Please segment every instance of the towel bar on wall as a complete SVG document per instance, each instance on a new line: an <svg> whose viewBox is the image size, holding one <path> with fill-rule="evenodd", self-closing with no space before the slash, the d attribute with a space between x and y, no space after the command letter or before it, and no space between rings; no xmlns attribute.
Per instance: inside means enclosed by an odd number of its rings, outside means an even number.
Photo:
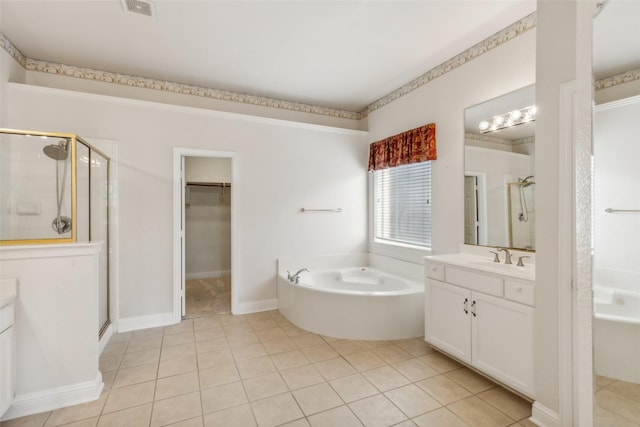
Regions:
<svg viewBox="0 0 640 427"><path fill-rule="evenodd" d="M332 212L339 213L343 211L342 208L332 209L315 209L301 208L301 212Z"/></svg>
<svg viewBox="0 0 640 427"><path fill-rule="evenodd" d="M621 212L636 213L640 213L640 210L636 209L630 210L624 210L608 208L604 210L606 211L604 212L611 213Z"/></svg>

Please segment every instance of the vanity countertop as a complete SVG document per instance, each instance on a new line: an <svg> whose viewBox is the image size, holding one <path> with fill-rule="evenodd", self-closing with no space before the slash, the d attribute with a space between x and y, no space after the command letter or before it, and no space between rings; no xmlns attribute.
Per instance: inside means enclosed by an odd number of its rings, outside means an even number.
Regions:
<svg viewBox="0 0 640 427"><path fill-rule="evenodd" d="M0 282L0 308L13 302L17 297L17 279L2 279Z"/></svg>
<svg viewBox="0 0 640 427"><path fill-rule="evenodd" d="M425 259L475 270L499 275L508 278L512 278L533 281L535 280L535 265L531 264L527 264L523 267L516 266L517 256L513 254L513 264L507 265L502 262L498 263L493 262L489 256L483 256L466 253L456 253L454 254L449 254L429 256L425 257Z"/></svg>

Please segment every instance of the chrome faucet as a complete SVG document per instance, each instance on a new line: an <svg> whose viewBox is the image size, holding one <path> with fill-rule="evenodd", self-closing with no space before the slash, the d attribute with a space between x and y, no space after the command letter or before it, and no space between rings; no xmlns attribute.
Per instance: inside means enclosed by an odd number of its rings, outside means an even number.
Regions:
<svg viewBox="0 0 640 427"><path fill-rule="evenodd" d="M504 251L505 253L505 264L512 264L511 255L511 254L507 248L498 248L497 251Z"/></svg>
<svg viewBox="0 0 640 427"><path fill-rule="evenodd" d="M294 274L292 276L287 269L287 279L291 281L293 283L298 284L299 282L300 277L300 273L304 271L310 272L311 271L307 268L303 268Z"/></svg>

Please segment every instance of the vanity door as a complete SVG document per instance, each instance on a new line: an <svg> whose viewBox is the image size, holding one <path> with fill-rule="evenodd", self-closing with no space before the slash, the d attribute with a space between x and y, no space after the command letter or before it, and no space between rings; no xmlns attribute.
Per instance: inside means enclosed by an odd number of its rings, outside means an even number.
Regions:
<svg viewBox="0 0 640 427"><path fill-rule="evenodd" d="M472 365L507 385L511 386L529 396L533 396L533 308L521 304L510 302L500 298L474 292L472 296L474 306L472 310Z"/></svg>
<svg viewBox="0 0 640 427"><path fill-rule="evenodd" d="M425 337L426 341L464 362L471 363L471 317L468 312L471 302L471 291L432 279L427 279L427 284L425 295L426 300L425 327Z"/></svg>

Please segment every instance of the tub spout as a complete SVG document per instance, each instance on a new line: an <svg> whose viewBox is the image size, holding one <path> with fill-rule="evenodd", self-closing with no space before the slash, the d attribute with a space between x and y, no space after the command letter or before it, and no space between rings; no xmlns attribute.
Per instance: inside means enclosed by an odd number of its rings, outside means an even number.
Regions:
<svg viewBox="0 0 640 427"><path fill-rule="evenodd" d="M311 271L307 268L303 268L301 269L293 275L291 275L288 277L291 282L296 284L299 283L300 276L299 278L299 276L301 272L305 271L309 272Z"/></svg>

